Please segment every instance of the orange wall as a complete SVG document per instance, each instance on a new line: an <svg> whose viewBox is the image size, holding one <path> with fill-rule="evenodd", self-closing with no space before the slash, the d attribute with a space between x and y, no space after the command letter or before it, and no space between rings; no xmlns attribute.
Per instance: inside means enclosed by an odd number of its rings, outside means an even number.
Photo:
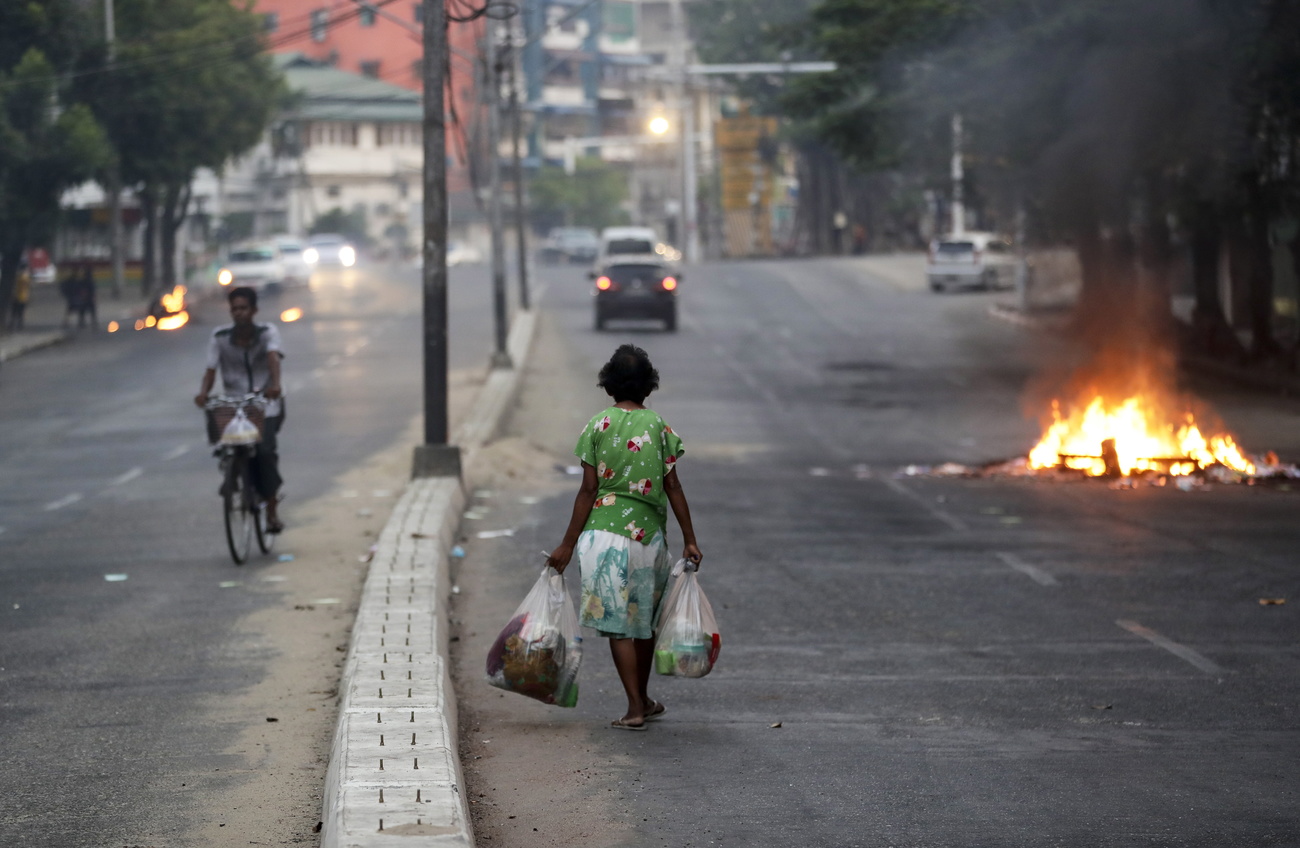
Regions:
<svg viewBox="0 0 1300 848"><path fill-rule="evenodd" d="M416 91L422 90L422 82L416 63L422 59L423 48L415 11L422 4L421 0L396 0L380 6L372 26L363 26L354 0L257 0L255 8L258 13L277 13L278 27L267 35L268 45L275 53L302 53L314 59L326 60L335 55L338 69L361 74L363 62L379 61L379 80ZM470 23L451 23L448 38L453 49L463 55L452 55L449 95L454 101L456 117L469 128L477 113L474 68L464 57L478 55L477 41L482 32L482 21ZM452 191L469 186L463 165L459 133L449 125L448 149L451 156L448 178ZM325 40L317 42L311 38L311 12L327 8L331 22L327 27Z"/></svg>

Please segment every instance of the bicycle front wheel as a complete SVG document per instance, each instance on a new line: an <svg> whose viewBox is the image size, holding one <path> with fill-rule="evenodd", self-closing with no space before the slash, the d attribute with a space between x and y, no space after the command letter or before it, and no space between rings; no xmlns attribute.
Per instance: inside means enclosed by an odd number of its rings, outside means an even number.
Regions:
<svg viewBox="0 0 1300 848"><path fill-rule="evenodd" d="M247 457L241 450L231 457L222 491L226 536L230 553L236 565L242 565L248 560L256 527L257 512L254 506L254 494L250 488L247 467Z"/></svg>

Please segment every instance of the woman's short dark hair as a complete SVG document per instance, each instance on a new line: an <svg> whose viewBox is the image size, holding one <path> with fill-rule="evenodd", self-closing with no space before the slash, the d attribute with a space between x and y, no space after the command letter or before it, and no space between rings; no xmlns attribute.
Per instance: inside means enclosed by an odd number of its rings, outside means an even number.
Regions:
<svg viewBox="0 0 1300 848"><path fill-rule="evenodd" d="M659 386L659 375L644 350L631 344L624 344L618 348L610 359L600 370L598 384L617 402L630 401L640 404Z"/></svg>

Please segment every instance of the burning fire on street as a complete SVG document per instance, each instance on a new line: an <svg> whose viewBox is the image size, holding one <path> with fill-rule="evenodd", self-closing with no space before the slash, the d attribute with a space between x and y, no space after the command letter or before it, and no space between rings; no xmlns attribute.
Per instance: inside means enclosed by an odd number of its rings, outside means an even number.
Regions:
<svg viewBox="0 0 1300 848"><path fill-rule="evenodd" d="M1026 456L974 467L949 462L932 468L911 466L901 471L901 476L1009 476L1059 480L1098 478L1109 480L1118 488L1173 485L1187 491L1209 483L1245 483L1300 479L1300 467L1282 463L1272 451L1257 456L1248 454L1231 434L1219 430L1192 413L1193 400L1159 388L1108 396L1092 386L1072 401L1052 400L1042 435Z"/></svg>

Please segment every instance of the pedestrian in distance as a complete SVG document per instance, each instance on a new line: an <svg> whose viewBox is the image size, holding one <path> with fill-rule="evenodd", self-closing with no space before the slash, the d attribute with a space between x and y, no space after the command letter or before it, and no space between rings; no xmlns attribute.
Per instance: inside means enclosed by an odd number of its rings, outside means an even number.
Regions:
<svg viewBox="0 0 1300 848"><path fill-rule="evenodd" d="M96 283L94 277L93 266L88 262L83 265L76 291L76 298L78 309L78 329L88 326L92 329L97 327Z"/></svg>
<svg viewBox="0 0 1300 848"><path fill-rule="evenodd" d="M610 724L615 729L641 731L667 711L663 704L650 698L647 689L654 658L654 626L672 566L666 543L667 510L670 505L683 536L683 557L698 565L702 558L696 539L686 498L675 467L685 451L681 440L659 415L643 405L659 384L659 376L644 349L628 344L620 346L600 371L598 384L613 399L613 405L597 413L584 428L575 448L584 476L575 499L571 519L560 545L549 555L546 563L562 574L576 551L581 573L580 623L608 638L614 664L627 697L627 713Z"/></svg>
<svg viewBox="0 0 1300 848"><path fill-rule="evenodd" d="M22 263L19 268L15 286L12 295L8 325L11 330L18 331L24 329L25 309L30 299L31 289L31 278L29 269L26 263Z"/></svg>
<svg viewBox="0 0 1300 848"><path fill-rule="evenodd" d="M249 287L236 287L227 296L233 323L214 329L209 346L206 369L202 378L200 391L193 400L200 409L206 406L218 372L221 376L224 394L233 398L259 392L268 400L261 436L252 464L254 484L265 505L267 531L274 534L283 532L284 526L278 515L279 491L283 482L278 468L278 434L283 424L285 414L281 386L282 345L276 325L255 323L258 299L257 292Z"/></svg>
<svg viewBox="0 0 1300 848"><path fill-rule="evenodd" d="M76 266L70 266L68 274L60 281L59 291L65 302L65 312L63 317L62 326L66 328L70 327L73 317L81 315L80 304L80 280Z"/></svg>

